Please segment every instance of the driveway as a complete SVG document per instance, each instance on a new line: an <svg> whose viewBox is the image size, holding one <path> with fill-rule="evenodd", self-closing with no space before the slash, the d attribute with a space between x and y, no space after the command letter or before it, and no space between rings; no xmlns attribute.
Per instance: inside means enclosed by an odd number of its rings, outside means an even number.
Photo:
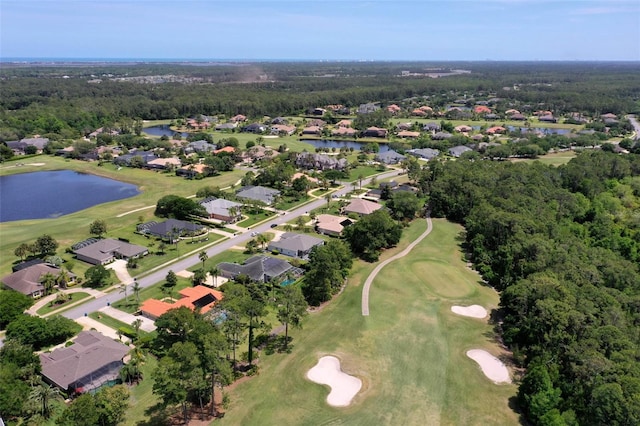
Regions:
<svg viewBox="0 0 640 426"><path fill-rule="evenodd" d="M119 259L105 266L105 268L114 270L120 282L127 285L133 282L133 280L128 271L127 266L127 261Z"/></svg>
<svg viewBox="0 0 640 426"><path fill-rule="evenodd" d="M130 325L139 318L142 322L140 329L144 331L150 332L154 331L156 327L153 321L146 317L133 315L123 311L117 309L110 306L99 308L99 311L111 317Z"/></svg>

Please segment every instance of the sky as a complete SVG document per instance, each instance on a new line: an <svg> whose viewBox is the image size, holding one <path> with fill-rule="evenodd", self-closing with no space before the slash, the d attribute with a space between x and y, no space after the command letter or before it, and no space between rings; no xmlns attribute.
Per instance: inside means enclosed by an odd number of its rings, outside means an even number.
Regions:
<svg viewBox="0 0 640 426"><path fill-rule="evenodd" d="M0 0L0 59L17 58L203 59L266 60L368 60L401 61L497 60L608 61L613 60L640 61L640 0L575 0L561 1L537 0L252 0Z"/></svg>

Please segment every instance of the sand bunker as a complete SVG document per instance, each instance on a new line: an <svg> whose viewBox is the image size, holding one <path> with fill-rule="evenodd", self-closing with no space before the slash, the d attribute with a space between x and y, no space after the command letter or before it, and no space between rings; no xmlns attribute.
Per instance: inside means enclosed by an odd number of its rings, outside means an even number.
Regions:
<svg viewBox="0 0 640 426"><path fill-rule="evenodd" d="M459 306L452 306L451 311L459 315L476 318L484 318L488 315L486 309L479 305L472 305L467 307Z"/></svg>
<svg viewBox="0 0 640 426"><path fill-rule="evenodd" d="M467 351L466 355L477 363L478 363L485 376L497 384L500 383L511 383L511 381L508 370L504 364L500 360L484 350L474 349Z"/></svg>
<svg viewBox="0 0 640 426"><path fill-rule="evenodd" d="M348 406L355 395L358 393L362 386L362 381L341 371L340 360L333 356L325 356L320 358L317 364L307 372L307 378L316 383L329 385L331 390L327 398L327 403L332 406L341 407Z"/></svg>

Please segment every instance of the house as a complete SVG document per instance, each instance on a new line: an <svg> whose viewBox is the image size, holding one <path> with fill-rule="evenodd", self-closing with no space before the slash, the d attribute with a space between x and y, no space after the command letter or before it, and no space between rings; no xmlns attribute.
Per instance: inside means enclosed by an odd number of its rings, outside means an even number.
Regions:
<svg viewBox="0 0 640 426"><path fill-rule="evenodd" d="M510 116L511 121L512 120L519 121L525 121L526 119L526 118L523 114L519 113L515 113Z"/></svg>
<svg viewBox="0 0 640 426"><path fill-rule="evenodd" d="M287 232L282 234L279 240L270 242L267 249L272 252L277 251L280 253L288 256L306 259L314 246L324 245L324 240L309 235Z"/></svg>
<svg viewBox="0 0 640 426"><path fill-rule="evenodd" d="M310 119L306 124L307 127L312 126L316 126L322 128L327 125L327 122L321 119Z"/></svg>
<svg viewBox="0 0 640 426"><path fill-rule="evenodd" d="M549 114L550 115L543 115L538 117L538 120L542 122L556 123L557 121L557 120L554 116Z"/></svg>
<svg viewBox="0 0 640 426"><path fill-rule="evenodd" d="M392 104L392 105L387 106L386 109L388 112L394 115L401 111L401 108L397 105L396 104Z"/></svg>
<svg viewBox="0 0 640 426"><path fill-rule="evenodd" d="M484 115L484 117L487 120L496 120L500 118L497 114L493 113L491 113Z"/></svg>
<svg viewBox="0 0 640 426"><path fill-rule="evenodd" d="M342 127L351 127L352 125L352 120L344 119L342 119L335 124L335 126L339 128Z"/></svg>
<svg viewBox="0 0 640 426"><path fill-rule="evenodd" d="M218 149L214 151L213 150L213 154L227 153L231 154L235 153L235 148L232 146L225 146L223 147Z"/></svg>
<svg viewBox="0 0 640 426"><path fill-rule="evenodd" d="M380 128L373 126L372 126L363 131L362 134L363 137L371 137L384 138L388 135L388 130L384 128Z"/></svg>
<svg viewBox="0 0 640 426"><path fill-rule="evenodd" d="M460 126L456 126L454 129L456 132L465 133L471 132L473 130L471 126L465 125L458 125Z"/></svg>
<svg viewBox="0 0 640 426"><path fill-rule="evenodd" d="M288 120L283 117L276 117L271 120L271 124L278 125L286 125L288 124Z"/></svg>
<svg viewBox="0 0 640 426"><path fill-rule="evenodd" d="M440 154L440 151L436 149L426 148L422 149L412 149L408 151L406 151L410 154L422 159L429 160L436 157Z"/></svg>
<svg viewBox="0 0 640 426"><path fill-rule="evenodd" d="M423 131L427 131L436 132L441 130L441 125L435 122L428 122L430 123L426 123L423 127Z"/></svg>
<svg viewBox="0 0 640 426"><path fill-rule="evenodd" d="M223 262L217 265L221 276L230 279L234 279L239 275L243 275L247 276L252 280L258 282L269 282L275 280L284 280L287 275L292 275L297 278L303 274L303 270L295 267L286 261L268 256L257 255L248 259L242 264Z"/></svg>
<svg viewBox="0 0 640 426"><path fill-rule="evenodd" d="M251 133L260 134L266 131L266 126L262 124L258 123L252 123L242 128L241 132L246 132Z"/></svg>
<svg viewBox="0 0 640 426"><path fill-rule="evenodd" d="M474 113L477 114L481 115L482 114L487 114L492 112L490 108L484 105L476 105L473 109Z"/></svg>
<svg viewBox="0 0 640 426"><path fill-rule="evenodd" d="M237 122L230 122L226 123L222 123L215 126L215 130L219 131L232 130L236 128L237 128L238 124Z"/></svg>
<svg viewBox="0 0 640 426"><path fill-rule="evenodd" d="M244 152L241 156L244 162L250 162L261 159L266 158L272 158L278 156L278 151L270 147L266 147L259 145L255 145Z"/></svg>
<svg viewBox="0 0 640 426"><path fill-rule="evenodd" d="M241 114L237 114L230 119L231 122L237 123L246 121L247 117Z"/></svg>
<svg viewBox="0 0 640 426"><path fill-rule="evenodd" d="M434 140L445 140L451 138L453 135L450 133L443 131L439 131L441 132L437 132L433 135L430 137Z"/></svg>
<svg viewBox="0 0 640 426"><path fill-rule="evenodd" d="M211 124L210 122L206 121L199 121L195 119L188 119L186 123L187 127L191 129L198 130L205 130L210 128Z"/></svg>
<svg viewBox="0 0 640 426"><path fill-rule="evenodd" d="M47 274L51 274L57 277L62 271L61 269L45 263L39 263L24 268L2 278L2 282L6 288L13 290L34 298L40 298L44 293L44 287L41 281L43 276ZM69 273L69 277L72 279L76 276Z"/></svg>
<svg viewBox="0 0 640 426"><path fill-rule="evenodd" d="M344 207L344 212L348 214L350 213L354 213L360 216L367 215L372 213L384 207L377 203L370 201L357 198L351 201L348 205Z"/></svg>
<svg viewBox="0 0 640 426"><path fill-rule="evenodd" d="M520 111L519 111L515 109L509 109L505 111L505 114L509 116L516 114L520 114Z"/></svg>
<svg viewBox="0 0 640 426"><path fill-rule="evenodd" d="M179 158L175 157L169 157L167 158L157 158L146 163L145 167L151 169L161 169L159 170L176 169L181 166L181 162Z"/></svg>
<svg viewBox="0 0 640 426"><path fill-rule="evenodd" d="M193 287L187 287L179 291L180 299L172 303L167 302L155 299L148 299L144 301L140 307L141 314L150 319L155 320L170 310L185 307L193 311L198 310L202 313L208 312L220 301L224 298L223 293L202 285L198 285Z"/></svg>
<svg viewBox="0 0 640 426"><path fill-rule="evenodd" d="M406 159L405 155L400 154L393 150L388 150L388 151L377 154L375 158L378 161L385 164L396 164Z"/></svg>
<svg viewBox="0 0 640 426"><path fill-rule="evenodd" d="M352 137L356 135L358 130L347 127L339 127L337 128L332 130L331 135L333 136Z"/></svg>
<svg viewBox="0 0 640 426"><path fill-rule="evenodd" d="M460 157L464 152L472 151L472 149L466 146L460 145L448 149L448 154L456 158Z"/></svg>
<svg viewBox="0 0 640 426"><path fill-rule="evenodd" d="M615 114L611 113L605 113L607 114L602 114L601 117L603 120L606 119L617 119L617 116Z"/></svg>
<svg viewBox="0 0 640 426"><path fill-rule="evenodd" d="M321 214L316 217L316 223L315 228L318 233L325 235L335 236L337 237L341 236L342 232L345 227L349 226L354 223L354 220L344 216L338 216L326 214Z"/></svg>
<svg viewBox="0 0 640 426"><path fill-rule="evenodd" d="M27 148L31 146L35 147L36 152L41 152L48 143L50 139L44 138L25 138L18 141L7 141L6 143L7 147L11 149L15 155L25 155Z"/></svg>
<svg viewBox="0 0 640 426"><path fill-rule="evenodd" d="M296 155L295 163L297 167L309 170L311 169L318 170L343 170L348 166L348 162L346 158L341 158L339 159L334 156L316 153L302 152Z"/></svg>
<svg viewBox="0 0 640 426"><path fill-rule="evenodd" d="M149 254L148 248L113 239L101 239L99 240L91 239L95 240L88 244L83 244L73 251L77 259L95 265L103 265L112 262L116 259L125 259L138 258ZM77 243L74 247L78 246Z"/></svg>
<svg viewBox="0 0 640 426"><path fill-rule="evenodd" d="M177 169L175 174L178 176L183 176L187 178L192 179L198 175L204 175L208 166L205 164L189 164L191 165L186 165Z"/></svg>
<svg viewBox="0 0 640 426"><path fill-rule="evenodd" d="M236 196L240 199L253 200L261 202L267 205L273 204L276 198L280 196L280 191L273 189L261 186L246 186L241 188L237 191Z"/></svg>
<svg viewBox="0 0 640 426"><path fill-rule="evenodd" d="M59 388L68 394L76 394L88 392L95 392L103 386L111 386L118 380L120 371L124 364L124 359L130 350L128 346L107 337L96 331L81 331L74 341L72 345L56 349L50 353L44 352L39 354L40 362L42 366L41 374L46 382Z"/></svg>
<svg viewBox="0 0 640 426"><path fill-rule="evenodd" d="M398 132L397 136L401 138L416 138L420 137L420 132L408 131L409 130L404 130L399 132Z"/></svg>
<svg viewBox="0 0 640 426"><path fill-rule="evenodd" d="M276 135L284 134L289 136L295 133L296 129L296 126L291 125L291 126L284 124L273 124L270 128L270 133Z"/></svg>
<svg viewBox="0 0 640 426"><path fill-rule="evenodd" d="M304 135L321 135L322 133L322 128L318 126L308 126L303 129L301 133Z"/></svg>
<svg viewBox="0 0 640 426"><path fill-rule="evenodd" d="M310 112L312 113L310 114L322 116L323 115L326 113L326 109L318 107L317 108L313 108Z"/></svg>
<svg viewBox="0 0 640 426"><path fill-rule="evenodd" d="M506 128L505 128L501 126L495 126L486 130L486 133L492 135L498 134L502 134L506 132Z"/></svg>
<svg viewBox="0 0 640 426"><path fill-rule="evenodd" d="M241 218L241 210L242 204L221 198L210 197L199 202L207 211L209 218L216 219L229 223L235 222Z"/></svg>
<svg viewBox="0 0 640 426"><path fill-rule="evenodd" d="M202 225L190 222L174 219L168 219L165 221L160 223L153 221L148 222L138 225L136 229L141 234L154 236L163 240L167 240L171 243L175 242L182 236L198 235L206 232L206 227Z"/></svg>
<svg viewBox="0 0 640 426"><path fill-rule="evenodd" d="M380 106L374 103L364 103L366 104L361 104L357 109L356 113L359 114L367 114L372 113L380 109Z"/></svg>
<svg viewBox="0 0 640 426"><path fill-rule="evenodd" d="M426 112L419 108L416 108L412 110L411 115L414 116L421 117L425 117L428 115L427 112Z"/></svg>
<svg viewBox="0 0 640 426"><path fill-rule="evenodd" d="M217 149L217 146L214 144L212 144L205 140L199 140L188 143L184 149L186 153L190 153L194 152L199 153L205 153L213 151Z"/></svg>
<svg viewBox="0 0 640 426"><path fill-rule="evenodd" d="M120 166L130 166L134 161L134 159L139 158L141 162L141 165L146 165L150 161L154 160L158 158L153 152L149 151L145 151L131 150L128 154L124 154L114 158L113 163Z"/></svg>

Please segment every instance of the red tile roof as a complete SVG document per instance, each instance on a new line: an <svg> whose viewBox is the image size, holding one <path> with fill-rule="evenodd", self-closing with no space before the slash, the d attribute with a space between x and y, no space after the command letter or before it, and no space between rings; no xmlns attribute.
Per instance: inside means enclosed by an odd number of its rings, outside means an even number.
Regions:
<svg viewBox="0 0 640 426"><path fill-rule="evenodd" d="M173 303L169 303L154 299L148 299L142 303L140 310L145 314L152 317L157 318L172 309L184 307L194 310L195 308L194 302L208 295L214 296L215 301L207 305L201 307L200 312L205 313L212 309L218 301L222 300L224 296L222 292L201 285L193 287L188 287L178 291L182 297L177 301Z"/></svg>

